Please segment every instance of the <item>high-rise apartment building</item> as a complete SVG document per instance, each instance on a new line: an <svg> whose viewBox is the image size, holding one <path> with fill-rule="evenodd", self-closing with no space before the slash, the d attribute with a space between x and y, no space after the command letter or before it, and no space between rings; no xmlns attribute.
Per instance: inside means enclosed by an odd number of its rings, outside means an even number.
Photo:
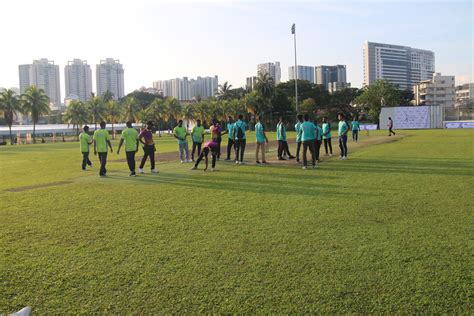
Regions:
<svg viewBox="0 0 474 316"><path fill-rule="evenodd" d="M68 61L68 63L65 67L65 87L66 99L77 99L81 101L86 101L90 99L92 91L92 73L90 65L88 65L86 61L79 59L75 59L72 61Z"/></svg>
<svg viewBox="0 0 474 316"><path fill-rule="evenodd" d="M351 84L346 82L330 82L328 86L328 92L330 93L334 93L334 92L349 88L351 87Z"/></svg>
<svg viewBox="0 0 474 316"><path fill-rule="evenodd" d="M297 65L297 74L298 80L305 80L310 82L313 83L315 82L315 67L309 66L307 66ZM290 66L288 69L289 80L294 80L295 78L295 66Z"/></svg>
<svg viewBox="0 0 474 316"><path fill-rule="evenodd" d="M413 89L415 102L416 105L424 105L441 106L445 108L452 108L454 107L456 95L455 90L455 76L443 76L439 73L436 73L431 80L426 80L414 85Z"/></svg>
<svg viewBox="0 0 474 316"><path fill-rule="evenodd" d="M59 66L54 64L54 61L50 61L46 58L37 60L34 60L32 64L19 65L19 74L20 92L24 93L27 88L34 85L40 89L44 90L45 94L49 97L52 110L57 110L61 107L60 88Z"/></svg>
<svg viewBox="0 0 474 316"><path fill-rule="evenodd" d="M96 77L97 95L102 96L105 92L109 91L113 94L113 98L116 100L124 96L124 70L122 65L119 60L115 60L112 58L108 58L105 60L101 60L99 64L96 65Z"/></svg>
<svg viewBox="0 0 474 316"><path fill-rule="evenodd" d="M463 108L468 106L470 105L474 105L474 83L466 83L468 84L461 85L456 87L456 99L455 106Z"/></svg>
<svg viewBox="0 0 474 316"><path fill-rule="evenodd" d="M378 80L386 80L399 86L400 89L412 89L414 85L422 81L431 80L435 71L435 57L433 52L428 50L417 49L409 47L397 45L370 42L366 42L363 49L364 59L364 86L370 85Z"/></svg>
<svg viewBox="0 0 474 316"><path fill-rule="evenodd" d="M331 66L321 65L315 67L314 76L315 80L315 84L322 85L328 90L330 89L330 84L336 82L341 83L340 85L347 83L346 74L346 65L337 65Z"/></svg>
<svg viewBox="0 0 474 316"><path fill-rule="evenodd" d="M171 96L179 100L190 100L197 97L204 99L210 98L216 94L218 87L218 76L210 77L198 77L195 79L188 79L188 77L178 78L167 80L162 80L153 82L153 88L157 89L164 97Z"/></svg>
<svg viewBox="0 0 474 316"><path fill-rule="evenodd" d="M247 77L246 80L246 86L245 86L247 91L251 91L255 89L256 87L257 81L257 77L255 76L251 76L253 77Z"/></svg>
<svg viewBox="0 0 474 316"><path fill-rule="evenodd" d="M279 84L281 81L281 71L280 62L276 61L275 63L270 62L257 65L257 74L260 75L266 73L273 79L275 85Z"/></svg>

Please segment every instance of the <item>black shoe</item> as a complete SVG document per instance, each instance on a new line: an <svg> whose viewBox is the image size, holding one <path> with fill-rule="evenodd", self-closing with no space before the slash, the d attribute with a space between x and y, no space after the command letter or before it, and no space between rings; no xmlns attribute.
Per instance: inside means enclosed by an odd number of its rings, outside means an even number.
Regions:
<svg viewBox="0 0 474 316"><path fill-rule="evenodd" d="M267 164L267 161L262 161L262 164Z"/></svg>
<svg viewBox="0 0 474 316"><path fill-rule="evenodd" d="M297 157L292 156L289 156L289 159L295 159Z"/></svg>
<svg viewBox="0 0 474 316"><path fill-rule="evenodd" d="M129 176L132 177L136 177L136 173L135 172L131 172Z"/></svg>
<svg viewBox="0 0 474 316"><path fill-rule="evenodd" d="M261 162L257 160L256 162L257 164L261 164Z"/></svg>
<svg viewBox="0 0 474 316"><path fill-rule="evenodd" d="M285 158L281 157L279 157L278 160L282 161L287 160Z"/></svg>

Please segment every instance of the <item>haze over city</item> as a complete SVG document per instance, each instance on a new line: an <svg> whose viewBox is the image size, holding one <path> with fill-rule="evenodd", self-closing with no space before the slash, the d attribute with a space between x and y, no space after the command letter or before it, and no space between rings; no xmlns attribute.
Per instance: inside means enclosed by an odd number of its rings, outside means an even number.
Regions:
<svg viewBox="0 0 474 316"><path fill-rule="evenodd" d="M404 1L335 1L331 2L317 1L239 1L133 1L38 1L20 0L3 3L4 12L9 12L0 19L0 28L4 34L9 34L8 43L4 42L0 62L0 87L18 87L18 65L31 63L33 59L46 58L61 66L61 95L64 96L64 64L75 58L85 59L95 71L95 64L108 57L119 59L125 70L125 93L130 92L142 86L150 87L153 81L178 77L219 76L219 82L229 81L234 87L244 86L246 77L256 75L256 64L280 60L282 71L282 81L288 80L288 67L294 64L293 38L290 31L291 24L297 23L298 65L347 64L347 81L360 88L363 81L363 66L362 49L365 41L389 43L430 50L435 53L436 72L456 76L456 85L473 81L473 6L471 1L412 2Z"/></svg>

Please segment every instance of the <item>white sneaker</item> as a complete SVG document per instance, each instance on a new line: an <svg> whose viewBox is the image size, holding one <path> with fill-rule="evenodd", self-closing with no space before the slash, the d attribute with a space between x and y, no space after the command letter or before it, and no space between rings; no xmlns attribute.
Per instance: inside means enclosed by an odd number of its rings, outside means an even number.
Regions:
<svg viewBox="0 0 474 316"><path fill-rule="evenodd" d="M345 156L344 156L340 159L345 160L348 158Z"/></svg>
<svg viewBox="0 0 474 316"><path fill-rule="evenodd" d="M239 165L244 165L244 163L245 162L241 161L240 160Z"/></svg>
<svg viewBox="0 0 474 316"><path fill-rule="evenodd" d="M139 172L140 174L144 174L144 172L143 168L139 168Z"/></svg>
<svg viewBox="0 0 474 316"><path fill-rule="evenodd" d="M330 157L334 156L332 155L334 154L329 154Z"/></svg>
<svg viewBox="0 0 474 316"><path fill-rule="evenodd" d="M320 166L317 164L312 166L314 170L315 169L319 167Z"/></svg>
<svg viewBox="0 0 474 316"><path fill-rule="evenodd" d="M191 159L186 159L188 160L185 162L190 163L193 161Z"/></svg>
<svg viewBox="0 0 474 316"><path fill-rule="evenodd" d="M155 169L153 169L152 168L151 173L156 173L154 174L159 173L159 171Z"/></svg>
<svg viewBox="0 0 474 316"><path fill-rule="evenodd" d="M20 310L16 312L11 314L11 315L18 316L29 316L31 312L31 308L27 306Z"/></svg>
<svg viewBox="0 0 474 316"><path fill-rule="evenodd" d="M90 164L89 168L93 168L93 163L91 161L91 166Z"/></svg>
<svg viewBox="0 0 474 316"><path fill-rule="evenodd" d="M236 159L235 164L239 164L239 161L237 160Z"/></svg>
<svg viewBox="0 0 474 316"><path fill-rule="evenodd" d="M308 168L305 166L303 166L302 169L305 170Z"/></svg>
<svg viewBox="0 0 474 316"><path fill-rule="evenodd" d="M183 160L180 161L182 165L184 162L184 160Z"/></svg>

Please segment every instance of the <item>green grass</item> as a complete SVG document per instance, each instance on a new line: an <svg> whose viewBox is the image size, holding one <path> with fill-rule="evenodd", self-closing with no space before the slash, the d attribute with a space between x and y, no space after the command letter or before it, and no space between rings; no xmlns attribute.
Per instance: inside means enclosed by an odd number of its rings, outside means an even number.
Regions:
<svg viewBox="0 0 474 316"><path fill-rule="evenodd" d="M363 146L383 133L373 131L368 139L362 132L362 147L351 154L348 161L331 160L322 164L318 170L302 170L293 165L267 167L218 163L219 172L188 171L190 166L167 161L159 164L160 174L129 178L125 163L109 162L109 178L100 179L95 172L80 172L80 152L77 143L65 143L0 147L0 313L9 313L29 304L36 313L216 313L394 313L473 313L472 252L474 165L473 130L433 130L428 131L399 131L406 136L395 142ZM176 151L177 144L171 138L158 139L158 152ZM65 180L71 183L16 192L6 190Z"/></svg>

